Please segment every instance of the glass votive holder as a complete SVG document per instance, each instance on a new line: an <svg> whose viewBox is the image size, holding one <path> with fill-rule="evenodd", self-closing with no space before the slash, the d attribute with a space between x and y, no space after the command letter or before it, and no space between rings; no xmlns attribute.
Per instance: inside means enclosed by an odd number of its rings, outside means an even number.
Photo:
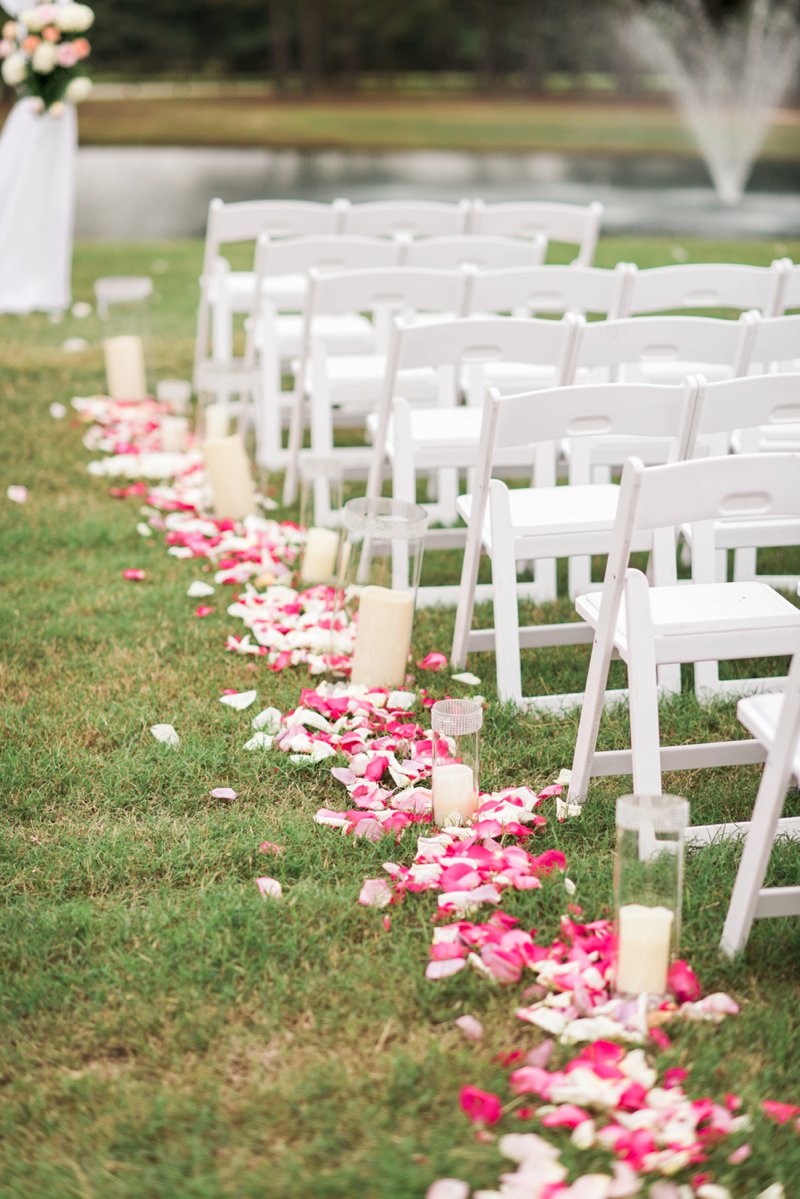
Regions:
<svg viewBox="0 0 800 1199"><path fill-rule="evenodd" d="M626 795L618 798L616 806L617 840L614 883L615 891L616 937L615 989L618 994L634 996L643 994L665 996L670 962L677 953L680 937L685 831L689 821L689 805L686 799L674 796L646 796Z"/></svg>
<svg viewBox="0 0 800 1199"><path fill-rule="evenodd" d="M165 452L182 453L188 449L189 426L189 417L178 415L163 415L160 422L161 449Z"/></svg>
<svg viewBox="0 0 800 1199"><path fill-rule="evenodd" d="M148 395L145 364L150 333L149 305L152 292L152 280L145 276L112 276L95 279L95 292L97 313L104 325L103 344L107 393L112 399L127 400L141 399Z"/></svg>
<svg viewBox="0 0 800 1199"><path fill-rule="evenodd" d="M192 386L189 380L168 378L158 381L156 388L156 397L158 401L167 405L172 413L179 415L184 415L189 411L192 394Z"/></svg>
<svg viewBox="0 0 800 1199"><path fill-rule="evenodd" d="M441 825L468 823L478 807L479 782L479 745L483 716L482 704L470 699L445 699L434 704L431 710L431 725L433 736L432 800L434 823Z"/></svg>
<svg viewBox="0 0 800 1199"><path fill-rule="evenodd" d="M351 682L371 688L398 688L405 682L428 513L419 505L386 498L357 498L344 504L333 630L332 657L334 664L342 654L352 653Z"/></svg>

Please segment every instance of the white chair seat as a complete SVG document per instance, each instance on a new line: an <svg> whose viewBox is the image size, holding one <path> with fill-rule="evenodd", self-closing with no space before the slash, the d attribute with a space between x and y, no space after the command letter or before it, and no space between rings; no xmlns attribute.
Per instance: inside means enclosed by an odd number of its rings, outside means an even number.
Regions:
<svg viewBox="0 0 800 1199"><path fill-rule="evenodd" d="M337 354L369 354L375 347L375 328L367 318L355 313L340 315L320 315L314 319L313 337L327 345ZM291 313L277 316L272 327L278 344L281 357L285 359L295 357L300 353L303 333L303 315Z"/></svg>
<svg viewBox="0 0 800 1199"><path fill-rule="evenodd" d="M746 729L769 751L774 742L784 700L783 693L768 693L741 699L737 705L737 717ZM796 781L800 784L800 742L795 748L792 763L792 773Z"/></svg>
<svg viewBox="0 0 800 1199"><path fill-rule="evenodd" d="M345 402L349 408L357 403L375 406L379 397L386 369L386 358L382 355L355 355L342 354L329 356L326 361L326 372L332 402ZM428 367L399 372L398 386L409 401L435 402L437 391L437 380L435 372ZM313 386L313 374L309 366L306 383L310 390Z"/></svg>
<svg viewBox="0 0 800 1199"><path fill-rule="evenodd" d="M568 486L533 488L511 488L508 494L515 538L561 536L577 532L588 535L611 530L615 520L619 491L617 484L573 485ZM469 523L473 497L465 494L457 500L458 513ZM490 515L488 510L484 521L483 540L487 552L491 553Z"/></svg>
<svg viewBox="0 0 800 1199"><path fill-rule="evenodd" d="M665 587L651 587L648 592L654 638L699 638L704 635L734 633L742 637L754 632L784 631L800 625L800 610L765 583L745 582L738 584L681 584ZM588 623L597 628L602 592L593 592L576 598L576 611ZM619 607L614 638L615 647L624 659L627 651L626 605ZM658 656L663 661L671 661L662 649ZM695 646L691 660L697 659Z"/></svg>
<svg viewBox="0 0 800 1199"><path fill-rule="evenodd" d="M208 296L213 301L221 298L218 294L219 286L223 288L227 303L231 311L239 312L251 310L254 298L255 274L253 271L227 272L223 275L213 276ZM263 281L262 295L274 303L277 309L282 310L302 309L307 283L306 274L291 274L269 277Z"/></svg>

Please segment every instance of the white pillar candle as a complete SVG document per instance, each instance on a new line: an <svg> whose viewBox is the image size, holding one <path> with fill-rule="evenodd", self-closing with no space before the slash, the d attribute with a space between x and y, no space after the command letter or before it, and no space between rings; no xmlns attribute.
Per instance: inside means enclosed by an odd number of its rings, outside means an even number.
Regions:
<svg viewBox="0 0 800 1199"><path fill-rule="evenodd" d="M108 396L114 399L141 399L148 395L147 390L142 339L137 336L125 335L105 339L103 344Z"/></svg>
<svg viewBox="0 0 800 1199"><path fill-rule="evenodd" d="M250 464L241 438L238 434L222 438L207 440L203 446L203 451L209 483L212 492L214 512L218 518L241 519L255 511L255 495L250 470Z"/></svg>
<svg viewBox="0 0 800 1199"><path fill-rule="evenodd" d="M300 576L303 583L314 584L326 582L335 574L339 537L338 532L327 528L311 527L307 532Z"/></svg>
<svg viewBox="0 0 800 1199"><path fill-rule="evenodd" d="M188 410L191 400L192 391L190 381L181 379L165 379L159 381L156 386L156 397L159 402L169 404L173 413L182 414Z"/></svg>
<svg viewBox="0 0 800 1199"><path fill-rule="evenodd" d="M353 683L373 687L395 688L404 684L411 637L415 599L411 593L372 585L363 587L359 600L358 622L353 659L351 679Z"/></svg>
<svg viewBox="0 0 800 1199"><path fill-rule="evenodd" d="M615 985L618 992L629 994L646 993L660 995L666 993L670 954L671 933L674 914L670 909L659 906L650 907L637 904L621 906L619 914L618 952Z"/></svg>
<svg viewBox="0 0 800 1199"><path fill-rule="evenodd" d="M161 449L166 452L184 452L187 448L189 425L188 417L167 415L162 417L160 423Z"/></svg>
<svg viewBox="0 0 800 1199"><path fill-rule="evenodd" d="M473 772L470 766L463 763L450 763L434 767L432 778L433 821L440 826L449 823L466 823L475 813L478 799Z"/></svg>
<svg viewBox="0 0 800 1199"><path fill-rule="evenodd" d="M204 410L205 436L207 440L212 440L226 438L229 433L229 410L227 405L223 403L214 403L207 406Z"/></svg>

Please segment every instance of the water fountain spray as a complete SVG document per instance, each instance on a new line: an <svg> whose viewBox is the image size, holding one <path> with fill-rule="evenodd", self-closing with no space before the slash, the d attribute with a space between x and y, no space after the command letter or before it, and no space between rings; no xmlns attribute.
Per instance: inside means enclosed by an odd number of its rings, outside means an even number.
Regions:
<svg viewBox="0 0 800 1199"><path fill-rule="evenodd" d="M769 0L754 0L744 20L730 20L718 29L712 24L701 0L674 0L637 15L621 31L631 51L669 77L685 119L700 148L720 200L728 206L739 203L775 112L789 87L800 58L800 28L788 6L771 5Z"/></svg>

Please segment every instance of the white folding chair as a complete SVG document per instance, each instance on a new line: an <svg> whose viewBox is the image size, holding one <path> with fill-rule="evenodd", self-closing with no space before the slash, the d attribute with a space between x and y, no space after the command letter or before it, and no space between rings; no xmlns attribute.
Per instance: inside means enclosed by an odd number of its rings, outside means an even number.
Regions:
<svg viewBox="0 0 800 1199"><path fill-rule="evenodd" d="M800 373L745 376L730 380L707 383L705 379L699 379L696 438L698 444L712 443L712 453L725 454L733 432L737 451L745 453L763 452L764 445L779 445L784 430L800 430ZM714 523L713 536L704 536L702 545L692 547L692 572L697 582L725 581L728 577L727 560L729 551L734 551L733 579L738 582L756 579L786 589L797 586L798 574L767 574L757 572L757 546L800 546L800 523L787 519L764 521L729 518ZM712 694L719 685L715 662L695 668L695 683L699 693ZM691 527L682 530L691 545ZM790 444L787 448L794 451L800 448Z"/></svg>
<svg viewBox="0 0 800 1199"><path fill-rule="evenodd" d="M546 368L559 384L566 383L576 320L568 316L561 321L492 317L472 317L420 327L396 320L379 409L366 420L374 446L367 491L368 498L376 498L380 493L384 461L388 458L392 471L392 494L397 500L416 496L418 475L433 474L437 481L437 503L430 507L430 519L451 525L457 518L458 472L476 468L482 412L476 406L453 407L457 390L449 381L466 373L469 379L467 395L485 394L486 388L481 377L486 369L500 363L514 363L518 370L530 364ZM438 406L411 406L405 393L404 378L422 370L447 371L447 384L440 390ZM555 484L555 446L542 447L536 463L536 483ZM456 602L458 587L420 587L417 598L419 604ZM442 548L463 545L465 530L429 530L425 544ZM534 581L541 595L555 593L555 574L546 580L541 570ZM524 452L505 464L530 467L530 453Z"/></svg>
<svg viewBox="0 0 800 1199"><path fill-rule="evenodd" d="M255 304L252 325L261 373L256 418L257 445L256 460L262 469L273 470L286 462L282 442L283 415L290 410L293 392L282 392L281 374L301 351L305 286L298 301L277 301L270 294L268 284L274 278L299 277L305 281L310 270L327 273L370 268L391 268L399 262L401 248L396 241L340 235L321 237L295 238L279 241L263 235L258 237L255 264L256 286L254 290ZM355 310L319 315L314 324L314 335L338 354L367 354L375 350L375 328L365 315Z"/></svg>
<svg viewBox="0 0 800 1199"><path fill-rule="evenodd" d="M794 264L790 258L781 259L784 271L778 311L775 315L788 314L794 310L800 309L800 264Z"/></svg>
<svg viewBox="0 0 800 1199"><path fill-rule="evenodd" d="M608 319L615 319L621 311L630 268L629 264L621 263L612 270L591 267L551 265L529 268L521 267L503 270L477 270L470 279L467 302L469 315L510 313L515 316L555 316L567 313L600 315ZM504 394L526 391L539 387L551 387L559 384L551 368L544 366L529 366L523 371L513 364L501 362L486 368L480 387L495 386ZM485 391L481 390L474 400L482 406Z"/></svg>
<svg viewBox="0 0 800 1199"><path fill-rule="evenodd" d="M348 207L347 201L336 200L333 204L299 201L253 201L226 203L216 197L210 201L202 267L195 353L195 371L208 358L224 363L232 359L232 319L235 312L252 312L254 298L255 278L253 271L232 271L224 249L240 243L255 242L260 234L281 238L308 235L330 235L340 231L343 211ZM274 299L296 301L303 293L304 277L290 276L272 283Z"/></svg>
<svg viewBox="0 0 800 1199"><path fill-rule="evenodd" d="M471 232L475 234L526 237L544 236L550 242L573 244L577 252L573 263L584 266L591 266L600 230L603 213L603 205L596 201L586 206L542 201L505 202L487 204L479 199L472 202Z"/></svg>
<svg viewBox="0 0 800 1199"><path fill-rule="evenodd" d="M328 463L333 455L333 425L336 412L363 428L365 417L379 402L385 371L392 316L398 313L427 315L461 313L465 301L466 271L439 271L396 268L324 274L312 270L304 318L301 348L296 368L288 460L283 502L292 503L296 495L306 402L310 401L311 454ZM354 311L371 313L376 327L376 341L374 353L356 356L330 354L325 344L314 337L315 323L320 316ZM403 387L410 400L429 401L436 399L442 382L428 369L405 373ZM315 520L318 524L335 523L339 516L330 507L328 480L321 470L315 477ZM343 465L358 471L367 467L371 455L368 447L342 447L339 454Z"/></svg>
<svg viewBox="0 0 800 1199"><path fill-rule="evenodd" d="M676 264L639 270L633 267L626 294L623 316L682 310L731 309L741 312L756 309L764 316L772 316L778 313L785 269L783 260L775 260L770 267L726 263Z"/></svg>
<svg viewBox="0 0 800 1199"><path fill-rule="evenodd" d="M492 270L537 267L543 262L547 251L547 240L540 236L525 240L495 236L478 236L467 234L460 234L443 237L430 237L406 240L401 264L410 268L450 270L462 267L471 267L477 270Z"/></svg>
<svg viewBox="0 0 800 1199"><path fill-rule="evenodd" d="M745 947L754 919L800 914L800 886L763 887L776 836L800 838L800 818L781 817L787 791L793 780L800 787L800 639L796 639L792 664L784 693L762 695L741 700L737 706L737 714L741 723L766 750L766 759L750 823L732 826L728 835L744 835L746 839L720 942L720 949L731 958Z"/></svg>
<svg viewBox="0 0 800 1199"><path fill-rule="evenodd" d="M612 379L662 383L677 382L687 374L702 373L707 377L731 377L745 372L749 363L756 317L748 312L733 320L696 316L671 316L637 317L585 324L576 340L574 368L576 381Z"/></svg>
<svg viewBox="0 0 800 1199"><path fill-rule="evenodd" d="M800 630L800 610L764 583L678 583L674 553L667 552L677 526L692 522L696 538L700 524L725 518L800 516L800 454L713 457L645 468L636 458L627 461L623 471L616 522L602 591L577 597L576 610L595 632L570 779L568 808L585 802L591 775L633 774L633 791L645 795L661 794L661 769L675 770L763 760L763 748L752 740L661 747L660 742L657 680L659 667L714 660L791 654ZM626 663L628 674L631 747L627 750L595 751L610 660L615 653ZM630 553L639 536L653 535L660 574L651 588L645 575L629 566ZM700 844L709 837L708 829L693 828L689 839Z"/></svg>
<svg viewBox="0 0 800 1199"><path fill-rule="evenodd" d="M606 384L580 385L503 398L492 389L485 402L475 492L459 499L458 507L468 527L451 659L454 666L463 669L468 652L495 649L499 698L538 710L562 711L582 701L579 693L522 697L520 649L591 642L592 630L581 621L520 627L516 589L517 562L608 553L612 542L620 486L591 482L591 446L597 434L671 438L674 455L686 454L696 387L691 379L680 385ZM571 441L569 485L510 489L492 474L510 450L518 457L521 446L565 438ZM481 549L491 558L494 629L471 629ZM651 550L652 533L645 529L632 540L637 550ZM679 674L662 671L662 684L671 691L679 687ZM606 700L623 698L625 693L608 693ZM660 565L655 561L654 570L659 578Z"/></svg>
<svg viewBox="0 0 800 1199"><path fill-rule="evenodd" d="M786 315L763 319L754 318L754 329L749 360L749 365L751 372L760 374L780 370L792 371L800 369L800 313Z"/></svg>
<svg viewBox="0 0 800 1199"><path fill-rule="evenodd" d="M364 236L396 237L402 235L409 237L451 236L467 232L470 204L466 199L456 203L432 201L389 200L357 203L348 206L344 212L340 232Z"/></svg>

